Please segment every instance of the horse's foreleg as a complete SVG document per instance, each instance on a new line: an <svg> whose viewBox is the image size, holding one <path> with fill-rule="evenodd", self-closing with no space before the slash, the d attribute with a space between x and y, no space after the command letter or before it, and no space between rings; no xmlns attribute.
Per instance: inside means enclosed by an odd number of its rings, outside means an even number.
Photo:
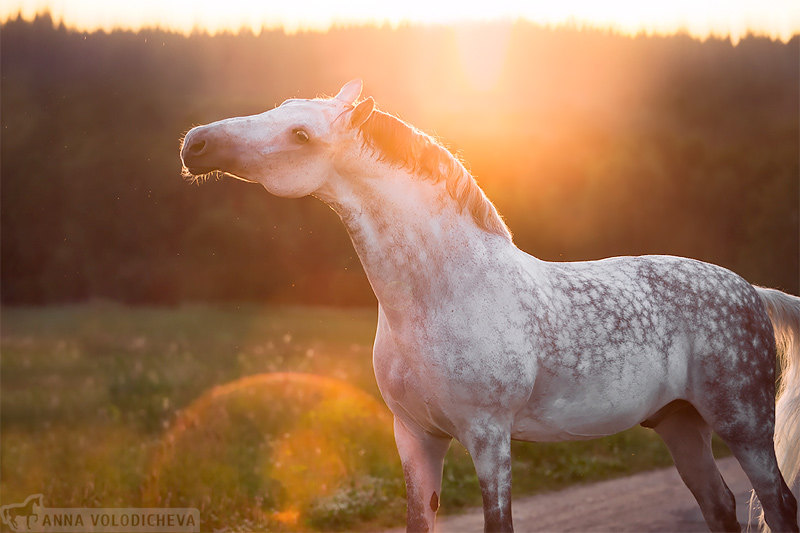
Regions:
<svg viewBox="0 0 800 533"><path fill-rule="evenodd" d="M416 428L410 428L402 421L395 417L394 423L395 439L403 467L407 496L407 532L426 532L434 530L435 517L439 506L444 458L451 442L451 438L438 437Z"/></svg>
<svg viewBox="0 0 800 533"><path fill-rule="evenodd" d="M484 531L489 532L513 532L511 509L511 466L510 431L502 428L490 426L482 426L480 430L468 435L463 443L472 456L481 487L483 501L484 519Z"/></svg>

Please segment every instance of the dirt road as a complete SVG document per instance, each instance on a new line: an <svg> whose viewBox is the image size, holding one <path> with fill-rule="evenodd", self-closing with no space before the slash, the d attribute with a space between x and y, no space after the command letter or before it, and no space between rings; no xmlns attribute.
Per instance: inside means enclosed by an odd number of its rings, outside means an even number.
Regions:
<svg viewBox="0 0 800 533"><path fill-rule="evenodd" d="M695 501L673 467L627 477L514 500L513 509L515 530L519 532L535 531L540 532L689 532L708 531ZM746 528L748 518L749 482L734 458L718 460L720 471L736 497L737 511L740 523ZM464 514L453 516L441 516L437 522L437 531L457 533L483 532L483 518L480 509L473 509Z"/></svg>

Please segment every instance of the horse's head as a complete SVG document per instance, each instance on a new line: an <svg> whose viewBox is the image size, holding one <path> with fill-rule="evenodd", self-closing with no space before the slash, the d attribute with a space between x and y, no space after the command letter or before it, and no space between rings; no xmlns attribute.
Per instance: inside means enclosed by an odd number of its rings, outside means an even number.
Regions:
<svg viewBox="0 0 800 533"><path fill-rule="evenodd" d="M218 170L246 181L261 183L270 193L284 197L299 197L314 193L334 174L338 160L347 144L355 146L358 128L372 113L375 104L371 98L354 105L362 90L362 80L354 80L344 85L335 98L306 100L292 99L269 111L256 115L232 118L193 128L184 137L181 148L181 157L185 174L195 178Z"/></svg>

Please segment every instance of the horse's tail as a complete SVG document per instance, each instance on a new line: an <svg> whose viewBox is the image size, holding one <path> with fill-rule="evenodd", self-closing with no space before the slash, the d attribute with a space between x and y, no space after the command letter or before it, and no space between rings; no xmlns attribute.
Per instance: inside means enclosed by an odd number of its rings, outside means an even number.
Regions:
<svg viewBox="0 0 800 533"><path fill-rule="evenodd" d="M757 287L757 291L773 324L778 354L779 375L776 396L775 431L774 441L779 468L787 484L796 498L800 499L800 298L772 289ZM766 530L762 512L759 521L762 530Z"/></svg>

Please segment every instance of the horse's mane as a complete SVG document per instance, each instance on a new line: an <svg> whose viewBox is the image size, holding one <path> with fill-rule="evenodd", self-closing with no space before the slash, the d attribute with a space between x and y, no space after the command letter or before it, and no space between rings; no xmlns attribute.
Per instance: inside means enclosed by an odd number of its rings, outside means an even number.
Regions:
<svg viewBox="0 0 800 533"><path fill-rule="evenodd" d="M396 117L376 109L359 129L366 144L375 151L380 159L407 169L424 178L437 182L445 180L448 193L457 203L461 211L466 207L478 226L488 231L511 239L511 233L494 206L462 163L443 146L431 137Z"/></svg>

